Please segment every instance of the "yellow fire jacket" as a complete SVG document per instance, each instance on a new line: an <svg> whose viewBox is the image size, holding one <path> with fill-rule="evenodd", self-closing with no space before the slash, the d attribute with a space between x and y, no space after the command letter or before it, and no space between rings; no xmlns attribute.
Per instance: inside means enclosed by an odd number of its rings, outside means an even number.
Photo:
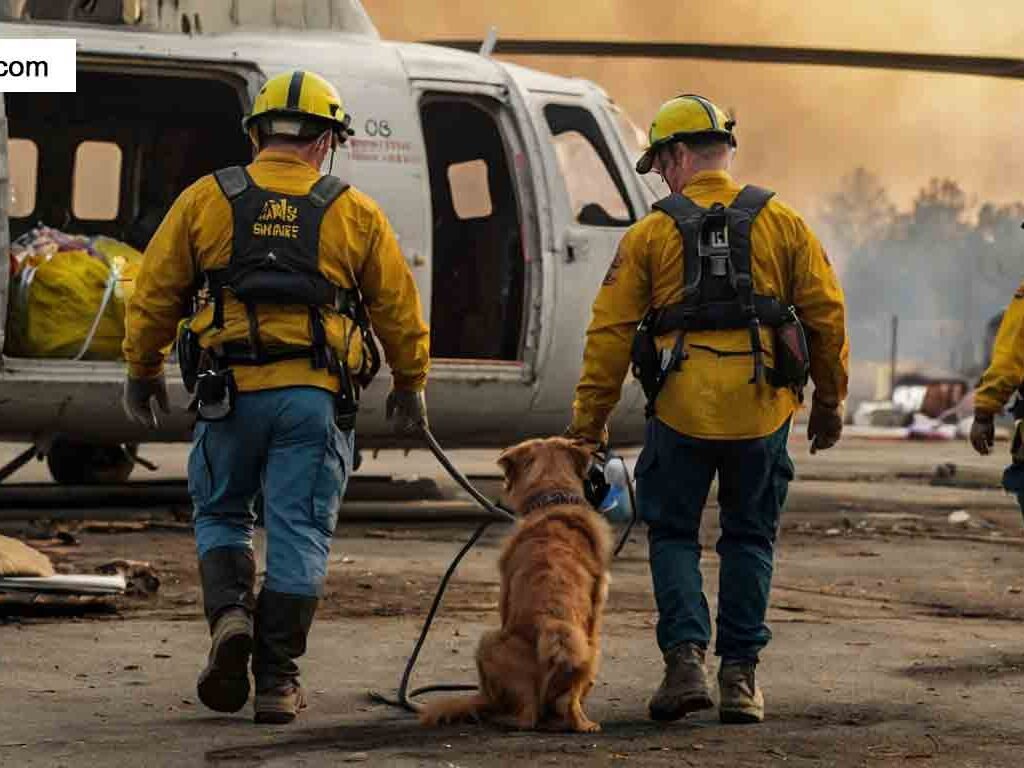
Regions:
<svg viewBox="0 0 1024 768"><path fill-rule="evenodd" d="M165 351L174 339L202 271L226 267L232 254L232 208L212 175L200 179L178 197L147 248L126 311L126 331L123 350L132 378L152 378L162 373ZM387 218L371 198L351 187L326 210L320 230L319 270L333 283L344 288L358 287L367 306L374 332L379 337L397 389L423 390L429 365L429 331L423 320L417 288ZM236 366L234 372L240 392L295 386L315 386L337 392L339 381L325 370L314 370L307 359L282 361L262 366ZM315 168L288 153L265 151L247 168L255 184L281 194L305 195L321 175ZM261 340L267 345L309 345L311 341L307 307L265 305L257 308ZM204 346L248 339L248 323L244 306L226 291L224 329L211 328L213 305L201 309L189 322ZM361 365L363 350L350 318L324 309L324 324L330 346L355 370Z"/></svg>
<svg viewBox="0 0 1024 768"><path fill-rule="evenodd" d="M649 308L680 302L682 294L682 241L673 219L657 210L632 226L625 234L595 302L587 336L582 373L576 391L570 432L599 441L619 396L630 362L630 350L635 328ZM849 348L842 291L821 244L797 213L773 197L752 225L751 262L755 293L776 297L795 307L807 333L816 398L826 404L839 404L847 395ZM679 371L669 376L656 404L656 417L677 432L698 438L737 439L762 437L779 429L799 405L792 392L765 384L751 385L753 364L747 328L738 330L689 332L685 338L686 358ZM725 171L697 173L683 191L700 206L731 203L741 188ZM766 365L774 363L771 330L761 329ZM673 345L675 333L658 339L659 350Z"/></svg>
<svg viewBox="0 0 1024 768"><path fill-rule="evenodd" d="M1001 411L1013 393L1024 381L1024 283L1020 284L1005 312L994 343L991 363L983 375L975 395L975 411L992 415Z"/></svg>

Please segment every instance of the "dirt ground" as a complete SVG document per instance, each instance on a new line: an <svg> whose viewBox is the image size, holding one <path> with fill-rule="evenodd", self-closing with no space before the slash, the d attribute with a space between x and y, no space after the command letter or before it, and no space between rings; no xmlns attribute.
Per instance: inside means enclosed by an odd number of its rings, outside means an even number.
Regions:
<svg viewBox="0 0 1024 768"><path fill-rule="evenodd" d="M472 529L471 524L349 523L338 529L325 599L302 664L312 701L299 722L287 727L254 727L249 711L225 717L201 709L193 685L207 648L190 530L167 509L150 503L151 523L6 523L0 531L30 536L65 571L89 572L114 558L149 561L160 581L159 590L92 605L0 600L0 766L331 765L349 763L389 766L673 765L694 766L1007 766L1019 764L1024 732L1019 716L1024 692L1024 531L1015 501L996 489L1002 460L973 457L965 445L945 443L885 443L854 439L813 458L796 439L791 447L798 469L781 535L770 621L775 637L758 671L768 699L768 720L760 726L721 726L712 711L666 727L646 720L646 701L661 677L643 529L637 529L614 568L602 672L587 710L605 729L596 736L523 733L488 725L422 730L409 715L369 701L369 689L393 691L444 567ZM494 526L453 580L413 682L472 682L474 644L496 620L496 551L504 530ZM380 476L436 475L428 456L383 454L366 465L349 493L354 500L381 493ZM717 577L715 505L706 510L704 572L712 604ZM458 453L455 461L477 475L494 472L490 451ZM159 449L162 477L180 476L181 448ZM42 479L34 466L11 482ZM964 510L970 518L951 524L950 514Z"/></svg>

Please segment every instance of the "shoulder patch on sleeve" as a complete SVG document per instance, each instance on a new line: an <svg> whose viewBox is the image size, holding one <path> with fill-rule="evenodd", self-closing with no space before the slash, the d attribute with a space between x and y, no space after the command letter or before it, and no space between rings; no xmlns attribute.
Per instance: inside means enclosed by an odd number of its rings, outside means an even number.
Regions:
<svg viewBox="0 0 1024 768"><path fill-rule="evenodd" d="M617 249L614 257L607 271L602 283L603 286L612 286L616 281L618 272L621 266L624 257L623 252L623 248L621 242Z"/></svg>
<svg viewBox="0 0 1024 768"><path fill-rule="evenodd" d="M1024 298L1024 282L1022 282L1016 290L1014 294L1014 298L1017 299Z"/></svg>

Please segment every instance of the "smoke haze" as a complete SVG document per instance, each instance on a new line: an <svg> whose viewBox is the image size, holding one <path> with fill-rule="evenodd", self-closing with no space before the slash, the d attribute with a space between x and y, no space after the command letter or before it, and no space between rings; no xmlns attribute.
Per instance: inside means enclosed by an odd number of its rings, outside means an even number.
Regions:
<svg viewBox="0 0 1024 768"><path fill-rule="evenodd" d="M897 209L910 212L919 191L934 178L954 179L966 195L968 218L985 202L1005 204L1024 199L1024 82L967 76L792 65L568 57L514 57L517 63L560 74L584 77L599 83L644 128L661 102L682 91L703 93L736 115L739 149L735 171L738 179L773 187L815 225L844 274L851 251L827 230L825 208L845 177L859 167L876 177ZM367 0L366 7L385 38L419 40L443 37L482 38L490 25L498 26L499 37L527 37L741 43L1024 57L1024 8L1018 0L989 0L982 5L955 0L877 0L862 3L792 0L730 0L657 3L646 0L591 0L584 11L572 4L537 0L497 3L420 3L409 0ZM914 318L904 318L900 328L908 328L904 348L917 358L949 361L945 351L930 350L913 336ZM1002 307L985 305L963 320L965 335L981 339L980 327ZM1021 239L1013 268L1024 277L1024 237L1018 229L1011 237ZM1002 302L1009 300L1016 282L1009 278Z"/></svg>

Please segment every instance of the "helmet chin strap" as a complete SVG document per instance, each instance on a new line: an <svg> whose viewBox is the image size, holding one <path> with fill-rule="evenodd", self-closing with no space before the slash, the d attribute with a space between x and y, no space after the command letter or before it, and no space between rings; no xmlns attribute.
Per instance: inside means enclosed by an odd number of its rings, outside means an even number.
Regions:
<svg viewBox="0 0 1024 768"><path fill-rule="evenodd" d="M336 136L332 129L330 132L330 158L329 162L328 175L333 175L333 168L337 143Z"/></svg>

